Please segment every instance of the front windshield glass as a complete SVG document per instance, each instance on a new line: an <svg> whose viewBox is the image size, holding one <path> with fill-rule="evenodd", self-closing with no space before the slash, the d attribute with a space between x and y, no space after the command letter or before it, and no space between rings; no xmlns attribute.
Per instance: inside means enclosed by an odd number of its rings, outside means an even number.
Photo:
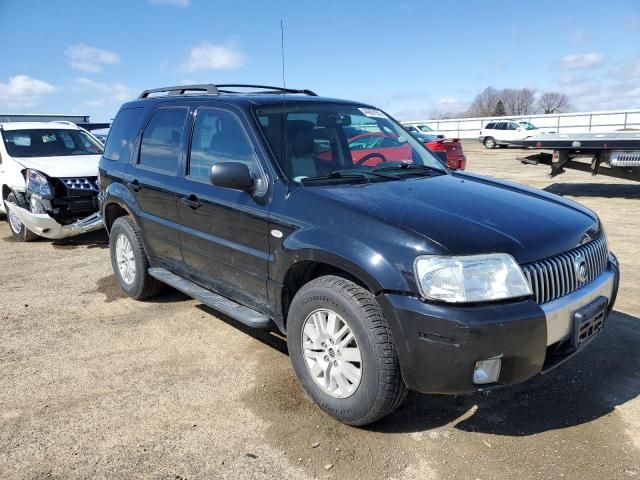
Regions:
<svg viewBox="0 0 640 480"><path fill-rule="evenodd" d="M6 130L2 132L7 153L13 157L37 157L83 155L92 155L101 154L103 150L102 145L85 132L81 130L67 129L26 129L22 130Z"/></svg>
<svg viewBox="0 0 640 480"><path fill-rule="evenodd" d="M529 130L538 129L534 125L528 122L519 122L519 125L527 130Z"/></svg>
<svg viewBox="0 0 640 480"><path fill-rule="evenodd" d="M402 177L392 175L387 172L396 169L403 172L416 174L418 170L433 170L444 174L447 168L417 140L383 112L374 108L340 104L305 103L287 103L285 111L285 105L270 105L256 110L256 115L264 135L278 162L289 178L295 182L306 184L305 180L317 178L338 177L347 181L377 178L396 179Z"/></svg>

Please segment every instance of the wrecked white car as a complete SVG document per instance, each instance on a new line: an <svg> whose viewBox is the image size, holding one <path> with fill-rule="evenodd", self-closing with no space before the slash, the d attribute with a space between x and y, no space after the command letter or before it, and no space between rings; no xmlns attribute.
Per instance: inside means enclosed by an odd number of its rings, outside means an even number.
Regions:
<svg viewBox="0 0 640 480"><path fill-rule="evenodd" d="M99 210L97 181L98 163L103 150L102 144L88 132L69 122L13 122L0 124L0 185L2 196L0 204L0 213L6 213L12 234L18 241L29 241L39 237L61 239L103 228Z"/></svg>

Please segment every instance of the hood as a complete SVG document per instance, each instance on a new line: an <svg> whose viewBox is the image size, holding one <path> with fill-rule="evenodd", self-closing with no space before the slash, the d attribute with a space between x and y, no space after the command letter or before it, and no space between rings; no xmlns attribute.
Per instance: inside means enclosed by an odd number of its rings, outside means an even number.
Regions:
<svg viewBox="0 0 640 480"><path fill-rule="evenodd" d="M567 251L599 235L600 227L597 215L576 203L546 192L511 183L494 180L471 174L454 173L449 175L411 180L383 182L364 185L348 185L307 187L308 191L340 202L344 208L355 209L378 220L416 233L445 249L452 255L505 252L512 255L520 263L528 263Z"/></svg>
<svg viewBox="0 0 640 480"><path fill-rule="evenodd" d="M61 156L39 157L13 157L14 160L26 168L37 170L52 178L79 177L94 177L98 175L98 165L101 155L77 155L75 156Z"/></svg>

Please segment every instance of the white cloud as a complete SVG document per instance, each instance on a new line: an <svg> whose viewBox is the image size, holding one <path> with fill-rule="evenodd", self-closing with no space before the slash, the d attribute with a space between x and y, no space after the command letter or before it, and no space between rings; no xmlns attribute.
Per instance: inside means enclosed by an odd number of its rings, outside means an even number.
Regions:
<svg viewBox="0 0 640 480"><path fill-rule="evenodd" d="M163 5L176 6L181 7L185 7L189 6L190 2L190 0L149 0L151 4Z"/></svg>
<svg viewBox="0 0 640 480"><path fill-rule="evenodd" d="M246 58L242 52L236 49L233 45L229 46L220 45L203 42L198 46L191 48L188 59L180 66L180 70L184 72L191 72L203 70L228 70L238 68L245 64Z"/></svg>
<svg viewBox="0 0 640 480"><path fill-rule="evenodd" d="M110 65L117 64L120 59L117 53L89 46L83 43L78 43L68 47L66 52L70 65L74 68L82 71L95 73L100 72L105 65Z"/></svg>
<svg viewBox="0 0 640 480"><path fill-rule="evenodd" d="M617 79L622 80L633 78L640 78L640 56L630 59L626 59L616 63L610 70L610 76Z"/></svg>
<svg viewBox="0 0 640 480"><path fill-rule="evenodd" d="M77 79L74 83L72 87L75 92L87 94L94 96L94 98L85 104L93 103L88 106L97 106L111 104L119 104L137 97L138 90L119 82L108 83L106 82L99 82L83 77Z"/></svg>
<svg viewBox="0 0 640 480"><path fill-rule="evenodd" d="M585 69L599 67L604 63L604 57L601 53L591 52L592 53L578 54L571 54L567 55L562 58L562 66L566 69Z"/></svg>
<svg viewBox="0 0 640 480"><path fill-rule="evenodd" d="M0 82L0 105L9 108L13 108L20 109L33 107L37 103L41 96L51 93L55 90L54 86L46 82L24 75L18 75L9 78L7 83Z"/></svg>

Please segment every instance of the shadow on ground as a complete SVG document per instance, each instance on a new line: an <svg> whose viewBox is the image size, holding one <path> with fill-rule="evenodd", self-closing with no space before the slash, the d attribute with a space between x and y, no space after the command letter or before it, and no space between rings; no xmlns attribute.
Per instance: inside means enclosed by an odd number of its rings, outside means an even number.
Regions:
<svg viewBox="0 0 640 480"><path fill-rule="evenodd" d="M74 249L82 247L85 247L89 249L96 248L104 249L109 247L109 242L107 234L105 230L99 230L74 237L58 240L54 240L51 242L53 247L59 249Z"/></svg>
<svg viewBox="0 0 640 480"><path fill-rule="evenodd" d="M540 375L523 384L471 395L450 396L444 395L425 395L411 391L404 403L394 414L368 427L369 431L399 433L421 432L448 425L459 430L509 436L526 436L587 423L611 413L616 406L625 403L640 395L640 318L615 311L608 317L606 330L583 351L556 369L544 375ZM299 387L293 378L281 378L268 385L272 392L263 390L260 395L271 397L271 408L278 411L280 404L290 417L297 415L291 410L299 407L301 417L309 414ZM204 311L217 317L284 355L287 351L286 339L278 333L253 330L205 306L198 306ZM277 367L281 375L293 377L292 369Z"/></svg>
<svg viewBox="0 0 640 480"><path fill-rule="evenodd" d="M548 192L563 196L582 197L617 198L632 199L640 199L640 185L612 184L580 183L555 183L543 189Z"/></svg>

